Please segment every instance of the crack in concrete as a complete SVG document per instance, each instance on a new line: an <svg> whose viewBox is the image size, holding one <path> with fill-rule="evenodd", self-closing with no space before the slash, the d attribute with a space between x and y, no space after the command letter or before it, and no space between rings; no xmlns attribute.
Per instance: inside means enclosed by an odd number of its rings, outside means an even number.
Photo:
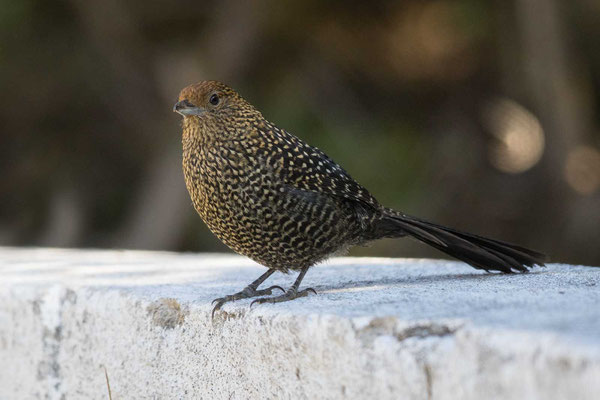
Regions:
<svg viewBox="0 0 600 400"><path fill-rule="evenodd" d="M35 300L33 304L34 314L39 316L43 328L42 339L42 347L45 357L38 363L37 372L37 379L46 382L48 389L48 394L45 398L54 399L64 399L65 397L61 385L62 381L59 357L61 349L61 343L63 339L62 312L63 314L64 304L68 302L73 304L77 301L77 296L73 290L63 288L58 286L55 286L48 289L40 298Z"/></svg>
<svg viewBox="0 0 600 400"><path fill-rule="evenodd" d="M447 325L433 322L430 322L426 324L420 324L413 326L408 327L401 331L396 333L394 336L400 341L415 337L420 338L438 337L442 337L455 334L455 332L461 327Z"/></svg>

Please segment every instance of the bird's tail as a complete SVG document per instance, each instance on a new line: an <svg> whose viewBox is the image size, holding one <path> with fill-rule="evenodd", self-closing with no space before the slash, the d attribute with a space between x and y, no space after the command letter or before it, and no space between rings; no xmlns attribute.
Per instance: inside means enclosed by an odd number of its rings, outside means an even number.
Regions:
<svg viewBox="0 0 600 400"><path fill-rule="evenodd" d="M544 266L546 258L544 254L512 244L460 231L422 220L390 210L389 214L382 221L388 231L393 227L397 230L398 236L409 235L447 254L463 261L478 269L501 271L507 273L515 271L525 272L534 265Z"/></svg>

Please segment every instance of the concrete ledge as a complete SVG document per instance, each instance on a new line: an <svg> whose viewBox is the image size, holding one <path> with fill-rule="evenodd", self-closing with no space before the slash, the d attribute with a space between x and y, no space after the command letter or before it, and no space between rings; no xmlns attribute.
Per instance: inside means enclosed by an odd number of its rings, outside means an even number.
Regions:
<svg viewBox="0 0 600 400"><path fill-rule="evenodd" d="M278 305L264 305L248 310L249 300L226 305L214 322L210 320L211 299L239 290L265 270L242 257L223 255L201 255L122 251L90 251L0 248L0 399L107 399L106 367L113 399L320 399L365 398L394 399L597 399L600 392L600 269L554 264L525 275L484 274L460 263L445 261L338 258L311 270L304 281L320 294ZM277 274L268 283L289 286L295 277Z"/></svg>

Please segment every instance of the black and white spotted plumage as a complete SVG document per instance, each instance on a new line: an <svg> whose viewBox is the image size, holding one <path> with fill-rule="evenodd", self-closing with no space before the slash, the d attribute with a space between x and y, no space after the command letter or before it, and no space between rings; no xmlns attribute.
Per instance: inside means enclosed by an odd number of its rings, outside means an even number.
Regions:
<svg viewBox="0 0 600 400"><path fill-rule="evenodd" d="M236 252L245 255L270 268L282 271L300 270L348 247L385 237L412 236L477 268L509 272L513 270L522 271L535 264L543 264L541 254L514 245L461 232L424 221L384 207L342 168L321 151L264 119L261 113L230 88L218 82L206 81L185 88L180 95L180 101L193 106L196 114L185 116L183 123L183 167L186 184L196 210L214 234Z"/></svg>

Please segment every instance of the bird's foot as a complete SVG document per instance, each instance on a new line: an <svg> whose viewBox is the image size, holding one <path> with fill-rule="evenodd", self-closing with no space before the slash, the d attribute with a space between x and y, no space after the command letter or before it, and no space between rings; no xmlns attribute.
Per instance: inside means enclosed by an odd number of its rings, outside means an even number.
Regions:
<svg viewBox="0 0 600 400"><path fill-rule="evenodd" d="M283 294L278 296L272 297L266 297L257 299L252 302L250 306L251 307L256 303L260 304L267 303L276 303L290 301L302 297L306 297L311 291L313 294L317 294L313 288L309 288L299 291L293 287L289 289Z"/></svg>
<svg viewBox="0 0 600 400"><path fill-rule="evenodd" d="M212 304L216 304L212 312L212 318L214 319L215 312L221 309L221 308L225 303L242 299L257 297L258 296L271 295L273 289L279 289L283 292L286 292L282 287L275 285L265 289L258 290L250 286L248 286L241 291L237 293L219 298L213 300Z"/></svg>

